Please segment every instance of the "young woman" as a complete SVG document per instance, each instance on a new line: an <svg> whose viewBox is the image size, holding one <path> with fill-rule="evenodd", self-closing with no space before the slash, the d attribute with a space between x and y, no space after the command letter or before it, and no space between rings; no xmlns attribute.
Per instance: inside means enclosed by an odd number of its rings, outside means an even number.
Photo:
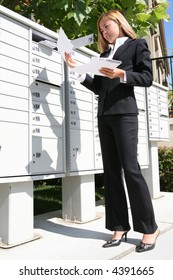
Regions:
<svg viewBox="0 0 173 280"><path fill-rule="evenodd" d="M134 86L149 87L152 83L152 68L149 51L145 39L136 39L136 35L122 14L118 11L114 10L110 10L98 19L98 48L101 53L101 57L109 57L109 58L122 61L122 64L117 69L101 68L100 71L104 76L95 75L93 79L88 73L85 77L80 76L80 80L83 85L99 96L98 107L98 124L104 170L105 192L106 220L106 228L114 232L111 239L106 242L103 246L105 248L120 245L124 236L127 241L127 234L130 229L127 204L123 181L123 174L126 183L131 209L133 225L134 230L143 234L142 240L136 247L136 252L143 252L153 249L159 232L155 219L151 199L147 185L142 175L137 159L138 127L138 111L134 93ZM76 67L77 63L70 54L65 54L66 63L70 67Z"/></svg>

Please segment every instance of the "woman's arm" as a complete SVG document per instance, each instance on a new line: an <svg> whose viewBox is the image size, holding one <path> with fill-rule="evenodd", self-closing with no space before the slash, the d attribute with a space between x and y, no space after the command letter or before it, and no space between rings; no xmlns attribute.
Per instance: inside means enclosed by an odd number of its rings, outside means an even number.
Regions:
<svg viewBox="0 0 173 280"><path fill-rule="evenodd" d="M80 83L83 85L87 88L92 91L96 94L99 94L100 87L100 83L101 81L100 77L96 76L95 75L94 79L90 76L87 74L84 79L85 80ZM65 53L65 60L68 67L73 68L77 67L78 65L78 64L73 58L71 54Z"/></svg>
<svg viewBox="0 0 173 280"><path fill-rule="evenodd" d="M123 80L124 80L125 75L125 71L121 69L117 68L113 69L103 67L98 71L103 74L107 77L111 79L119 77L117 78L119 78Z"/></svg>
<svg viewBox="0 0 173 280"><path fill-rule="evenodd" d="M135 53L136 52L134 60L133 69L133 71L126 71L127 81L126 85L136 86L140 86L147 87L151 86L153 79L152 68L152 64L150 56L150 52L147 45L146 41L143 39L139 39L137 44Z"/></svg>

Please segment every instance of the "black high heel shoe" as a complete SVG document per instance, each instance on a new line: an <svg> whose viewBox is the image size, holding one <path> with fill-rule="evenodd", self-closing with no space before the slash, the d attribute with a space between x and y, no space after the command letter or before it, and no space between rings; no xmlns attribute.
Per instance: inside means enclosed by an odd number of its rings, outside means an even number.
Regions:
<svg viewBox="0 0 173 280"><path fill-rule="evenodd" d="M134 251L141 253L139 252L144 252L154 249L156 244L157 237L159 236L160 232L159 230L158 233L155 239L155 242L151 244L147 244L141 241L140 244L139 243L136 247L136 250Z"/></svg>
<svg viewBox="0 0 173 280"><path fill-rule="evenodd" d="M104 243L102 247L105 248L116 246L119 246L121 243L124 237L125 241L127 241L127 235L128 231L127 231L123 233L121 238L119 239L112 239L108 240L105 244Z"/></svg>

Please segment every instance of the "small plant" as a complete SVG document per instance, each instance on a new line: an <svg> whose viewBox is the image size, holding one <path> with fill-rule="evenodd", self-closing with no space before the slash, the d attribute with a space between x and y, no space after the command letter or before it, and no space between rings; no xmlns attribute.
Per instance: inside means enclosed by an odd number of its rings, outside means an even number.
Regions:
<svg viewBox="0 0 173 280"><path fill-rule="evenodd" d="M42 214L48 212L52 211L61 210L62 208L62 193L61 182L61 178L56 178L58 179L44 180L34 181L34 215Z"/></svg>
<svg viewBox="0 0 173 280"><path fill-rule="evenodd" d="M52 211L62 210L62 182L61 178L57 178L57 179L48 180L44 180L34 181L34 215L38 215ZM103 174L96 174L95 177L95 199L96 201L105 199L104 198L104 193L103 178Z"/></svg>
<svg viewBox="0 0 173 280"><path fill-rule="evenodd" d="M160 181L160 185L161 191L169 192L173 192L173 147L160 147L159 150L159 163Z"/></svg>

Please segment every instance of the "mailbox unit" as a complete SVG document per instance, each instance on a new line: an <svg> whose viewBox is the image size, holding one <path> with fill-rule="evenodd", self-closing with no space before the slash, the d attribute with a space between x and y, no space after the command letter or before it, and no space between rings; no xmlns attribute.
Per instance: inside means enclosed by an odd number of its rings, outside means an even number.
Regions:
<svg viewBox="0 0 173 280"><path fill-rule="evenodd" d="M1 6L0 7L0 129L1 133L0 138L0 239L2 239L1 247L8 247L37 238L33 236L33 180L48 179L62 177L62 218L69 220L85 222L96 218L95 207L95 184L94 175L103 171L100 143L98 132L97 117L98 97L79 83L75 71L67 68L56 48L52 48L45 40L56 42L58 38L58 34ZM138 160L148 184L153 197L159 197L159 177L157 141L167 141L169 137L167 89L159 84L154 83L150 88L135 87L135 92L139 113L139 125ZM98 56L98 54L86 48L74 49L73 56L81 63L89 63L91 56Z"/></svg>
<svg viewBox="0 0 173 280"><path fill-rule="evenodd" d="M16 15L16 20L7 15L1 14L0 19L0 86L0 127L1 131L0 146L0 178L1 182L13 181L18 181L17 177L22 177L23 181L29 181L28 177L34 176L33 180L47 178L54 173L54 177L62 177L65 173L65 151L64 94L64 74L61 56L57 51L40 43L46 39L55 40L57 35L56 33L51 37L51 32L28 20Z"/></svg>
<svg viewBox="0 0 173 280"><path fill-rule="evenodd" d="M29 67L30 47L29 49L30 41L30 35L29 28L1 14L0 19L0 51L1 49L0 58L0 129L1 133L0 142L0 177L17 176L23 176L28 174L29 152L29 84L30 78Z"/></svg>
<svg viewBox="0 0 173 280"><path fill-rule="evenodd" d="M146 89L147 93L148 114L149 137L150 142L151 141L168 141L169 139L169 124L168 120L169 116L168 103L168 88L163 86L156 83L153 83L151 87Z"/></svg>
<svg viewBox="0 0 173 280"><path fill-rule="evenodd" d="M19 15L1 6L0 7L0 129L1 133L0 138L0 225L0 237L2 241L1 247L9 247L29 240L36 239L33 235L33 180L54 178L65 176L66 169L65 154L65 126L64 79L64 73L63 62L60 55L57 50L43 44L43 41L48 40L56 42L58 37L57 33L51 31L38 24Z"/></svg>
<svg viewBox="0 0 173 280"><path fill-rule="evenodd" d="M135 87L135 96L138 108L138 124L139 128L138 133L138 160L140 165L142 169L144 168L148 168L149 164L148 142L148 129L147 116L146 97L145 92L145 88L141 87Z"/></svg>
<svg viewBox="0 0 173 280"><path fill-rule="evenodd" d="M169 141L169 126L168 93L168 88L157 83L153 82L152 86L146 89L147 114L148 130L148 140L149 146L148 150L149 154L149 165L147 169L142 170L149 187L151 195L154 199L160 196L160 185L159 170L158 147L157 142L163 141Z"/></svg>
<svg viewBox="0 0 173 280"><path fill-rule="evenodd" d="M40 174L54 174L56 178L63 175L65 171L65 138L64 105L64 97L63 90L64 92L63 66L60 54L56 51L49 48L33 40L44 40L44 34L42 38L38 37L33 33L32 45L31 63L32 83L30 84L31 102L32 111L31 114L32 127L31 131L32 135L32 159L30 165L30 173L33 175Z"/></svg>
<svg viewBox="0 0 173 280"><path fill-rule="evenodd" d="M66 82L66 118L67 122L66 126L67 144L66 151L67 149L67 175L71 176L78 175L82 175L98 173L102 172L102 165L101 152L100 145L98 137L97 118L97 97L90 91L85 87L78 82L77 75L73 69L67 69ZM77 50L73 52L74 58L80 63L89 63L92 55L99 55L85 48L82 53L82 50Z"/></svg>

